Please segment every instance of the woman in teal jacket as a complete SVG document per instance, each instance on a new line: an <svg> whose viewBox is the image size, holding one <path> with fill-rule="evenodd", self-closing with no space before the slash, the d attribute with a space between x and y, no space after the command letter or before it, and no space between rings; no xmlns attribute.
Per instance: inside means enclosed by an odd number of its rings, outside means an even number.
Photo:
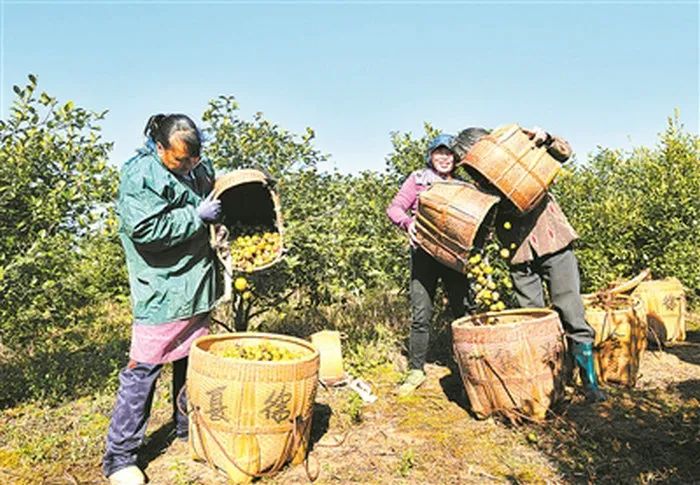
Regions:
<svg viewBox="0 0 700 485"><path fill-rule="evenodd" d="M138 451L143 441L157 379L164 363L173 362L173 417L177 438L186 439L188 431L187 416L178 410L177 397L184 385L189 347L195 338L208 333L209 313L215 302L215 262L209 245L207 224L215 222L221 210L220 202L210 196L214 180L214 172L210 161L200 158L201 136L194 122L184 114L160 115L150 117L144 132L147 137L146 145L135 156L125 163L121 171L117 211L120 224L119 233L126 257L134 318L129 363L119 374L120 386L108 433L102 469L112 484L144 484L144 476L136 464ZM184 391L178 404L184 409L187 403Z"/></svg>

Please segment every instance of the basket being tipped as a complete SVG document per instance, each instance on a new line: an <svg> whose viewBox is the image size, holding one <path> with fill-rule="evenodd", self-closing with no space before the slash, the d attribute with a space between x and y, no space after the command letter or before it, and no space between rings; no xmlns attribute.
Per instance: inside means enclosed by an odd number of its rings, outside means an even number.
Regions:
<svg viewBox="0 0 700 485"><path fill-rule="evenodd" d="M214 190L214 197L220 199L222 206L222 219L221 223L211 227L210 239L212 246L229 274L235 271L251 273L269 268L281 260L284 254L284 234L279 196L274 189L274 181L267 175L261 171L253 169L241 169L223 175L216 179Z"/></svg>

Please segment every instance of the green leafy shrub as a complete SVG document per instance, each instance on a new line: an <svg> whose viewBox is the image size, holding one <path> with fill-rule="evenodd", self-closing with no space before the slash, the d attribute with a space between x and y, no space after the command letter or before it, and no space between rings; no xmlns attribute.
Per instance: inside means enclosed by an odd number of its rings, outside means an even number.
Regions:
<svg viewBox="0 0 700 485"><path fill-rule="evenodd" d="M690 296L696 299L700 294L700 266L698 262L700 242L700 137L686 133L677 116L669 120L666 130L660 135L659 144L653 148L638 148L629 153L601 148L589 162L572 167L569 173L558 180L554 190L570 221L581 237L577 245L584 289L589 292L602 288L614 279L630 277L647 267L651 268L654 277L676 276L690 289Z"/></svg>
<svg viewBox="0 0 700 485"><path fill-rule="evenodd" d="M19 346L40 344L51 332L75 323L74 310L94 302L96 266L102 263L86 259L97 250L91 244L97 233L98 247L108 243L114 245L114 238L100 239L107 220L113 217L107 208L115 196L117 179L115 170L107 165L107 156L112 144L101 139L99 123L106 113L96 113L77 107L70 101L64 104L45 93L38 94L36 78L30 74L29 82L24 88L14 87L16 95L7 120L0 121L0 211L4 215L0 220L0 292L3 302L0 308L0 346L17 350ZM119 268L107 263L106 274L119 273Z"/></svg>

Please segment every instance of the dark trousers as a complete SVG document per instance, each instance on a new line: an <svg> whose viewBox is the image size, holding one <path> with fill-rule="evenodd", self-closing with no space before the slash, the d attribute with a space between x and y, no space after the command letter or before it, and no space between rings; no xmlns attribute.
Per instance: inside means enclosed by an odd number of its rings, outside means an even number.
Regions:
<svg viewBox="0 0 700 485"><path fill-rule="evenodd" d="M412 322L409 343L409 369L423 369L426 359L429 341L429 332L430 322L433 312L433 301L437 287L438 279L441 279L446 289L452 314L456 318L463 316L465 312L468 295L468 281L466 276L443 265L436 260L422 249L418 248L411 251L411 271L410 294L412 309Z"/></svg>
<svg viewBox="0 0 700 485"><path fill-rule="evenodd" d="M127 466L136 465L138 451L144 440L157 380L162 370L163 364L148 364L131 361L119 374L120 385L110 423L106 443L106 450L103 460L103 471L106 477ZM173 415L177 437L186 437L188 433L188 416L180 412L177 405L177 398L184 385L187 371L188 357L173 362L173 379L172 383ZM180 396L180 406L185 411L187 405L185 391Z"/></svg>
<svg viewBox="0 0 700 485"><path fill-rule="evenodd" d="M521 307L545 307L543 283L547 285L552 305L559 315L563 326L568 338L573 341L583 343L592 343L595 335L593 328L585 321L584 308L580 292L580 278L577 260L570 246L560 251L552 254L541 256L536 256L534 260L529 262L515 265L511 267L511 275L517 300Z"/></svg>

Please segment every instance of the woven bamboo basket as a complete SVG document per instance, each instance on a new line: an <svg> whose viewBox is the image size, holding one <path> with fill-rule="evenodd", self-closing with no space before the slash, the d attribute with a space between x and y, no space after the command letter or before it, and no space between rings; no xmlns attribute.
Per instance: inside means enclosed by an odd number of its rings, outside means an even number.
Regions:
<svg viewBox="0 0 700 485"><path fill-rule="evenodd" d="M253 271L265 270L280 261L284 253L284 231L280 200L271 178L260 170L252 169L239 169L223 175L216 179L213 191L215 197L222 201L222 223L228 230L234 223L241 223L251 226L264 226L271 232L279 232L282 243L275 259L264 265L254 267ZM225 268L230 267L230 271L246 271L246 268L239 267L233 262L227 261L226 253L228 241L222 241L217 237L219 230L218 224L212 224L210 228L210 242ZM232 235L230 229L227 234Z"/></svg>
<svg viewBox="0 0 700 485"><path fill-rule="evenodd" d="M646 336L647 327L643 304L639 299L621 295L602 295L583 295L586 321L595 329L594 354L596 371L601 382L612 382L633 387L637 380L641 358L646 348L647 342Z"/></svg>
<svg viewBox="0 0 700 485"><path fill-rule="evenodd" d="M639 284L632 294L642 300L648 321L649 332L648 337L651 342L667 342L684 341L686 337L686 325L687 305L685 291L681 282L675 278L670 278L663 280L657 280L645 281Z"/></svg>
<svg viewBox="0 0 700 485"><path fill-rule="evenodd" d="M187 391L190 413L190 450L193 458L205 460L212 466L224 471L233 482L248 483L255 477L274 475L287 462L298 464L306 459L311 427L313 406L317 389L319 366L319 354L311 344L301 339L281 335L260 333L238 333L206 336L199 338L193 343L189 358L187 381ZM257 345L265 341L280 347L305 354L301 358L287 361L261 362L226 358L211 353L235 345Z"/></svg>
<svg viewBox="0 0 700 485"><path fill-rule="evenodd" d="M552 404L563 395L565 341L562 327L557 313L549 309L531 309L509 310L465 317L452 323L454 353L470 404L470 408L477 417L484 418L498 412L514 422L523 419L543 420ZM497 323L492 325L480 324L489 319L495 319Z"/></svg>
<svg viewBox="0 0 700 485"><path fill-rule="evenodd" d="M545 146L537 147L517 124L510 124L498 128L489 134L479 139L464 157L461 162L476 170L490 182L522 212L526 212L540 202L562 165L549 154Z"/></svg>
<svg viewBox="0 0 700 485"><path fill-rule="evenodd" d="M417 240L422 248L443 264L461 273L467 272L470 249L486 235L486 222L493 217L495 205L499 202L499 198L480 191L468 184L457 182L437 182L427 190L420 194L416 218Z"/></svg>

